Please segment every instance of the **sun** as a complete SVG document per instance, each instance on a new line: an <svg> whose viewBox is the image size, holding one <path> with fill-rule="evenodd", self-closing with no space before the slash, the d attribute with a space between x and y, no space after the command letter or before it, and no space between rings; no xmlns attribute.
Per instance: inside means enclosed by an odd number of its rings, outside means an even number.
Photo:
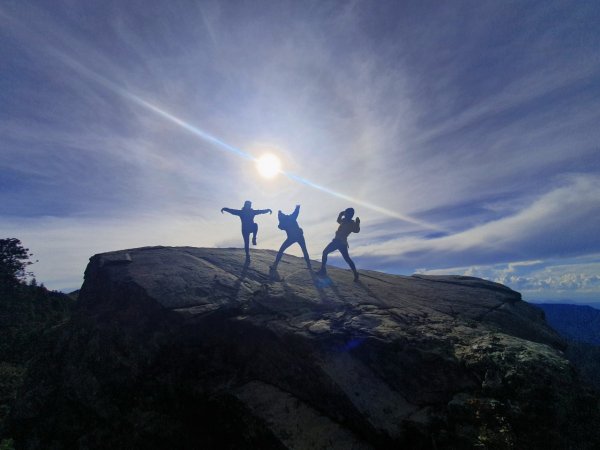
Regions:
<svg viewBox="0 0 600 450"><path fill-rule="evenodd" d="M262 177L269 179L275 177L281 170L281 163L280 159L276 155L270 154L265 154L258 158L256 162L256 166L259 173Z"/></svg>

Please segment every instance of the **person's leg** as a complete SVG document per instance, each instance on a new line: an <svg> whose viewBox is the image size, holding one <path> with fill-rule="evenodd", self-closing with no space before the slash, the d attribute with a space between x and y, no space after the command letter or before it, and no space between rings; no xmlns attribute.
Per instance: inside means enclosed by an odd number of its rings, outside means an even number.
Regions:
<svg viewBox="0 0 600 450"><path fill-rule="evenodd" d="M246 255L246 259L248 259L250 258L249 251L249 237L250 233L243 231L242 232L242 233L244 241L244 247Z"/></svg>
<svg viewBox="0 0 600 450"><path fill-rule="evenodd" d="M288 237L282 244L276 256L275 262L274 263L272 267L271 265L271 270L275 271L282 257L285 250L295 242L294 240Z"/></svg>
<svg viewBox="0 0 600 450"><path fill-rule="evenodd" d="M252 244L256 246L257 245L257 241L256 241L258 229L258 225L257 223L253 223L252 232L253 235L252 240Z"/></svg>
<svg viewBox="0 0 600 450"><path fill-rule="evenodd" d="M340 252L345 260L352 270L354 274L354 281L358 281L359 275L354 263L350 257L349 254L347 247L340 247Z"/></svg>
<svg viewBox="0 0 600 450"><path fill-rule="evenodd" d="M306 262L308 269L310 270L312 269L310 260L305 241L304 236L300 236L297 241L301 248L303 253L304 258Z"/></svg>
<svg viewBox="0 0 600 450"><path fill-rule="evenodd" d="M326 274L326 268L327 258L328 254L338 249L338 244L334 241L331 242L331 243L327 245L323 251L322 256L322 263L321 267L319 271L320 274Z"/></svg>

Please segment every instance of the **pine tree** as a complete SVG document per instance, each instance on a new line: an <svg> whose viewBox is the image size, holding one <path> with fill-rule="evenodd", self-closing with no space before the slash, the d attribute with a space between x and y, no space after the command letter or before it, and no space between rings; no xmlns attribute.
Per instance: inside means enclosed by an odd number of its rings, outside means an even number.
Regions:
<svg viewBox="0 0 600 450"><path fill-rule="evenodd" d="M23 247L20 240L15 238L8 238L4 239L0 239L0 284L5 285L12 285L22 283L26 277L33 275L27 271L28 266L34 263L28 259L33 255L29 253L29 249Z"/></svg>

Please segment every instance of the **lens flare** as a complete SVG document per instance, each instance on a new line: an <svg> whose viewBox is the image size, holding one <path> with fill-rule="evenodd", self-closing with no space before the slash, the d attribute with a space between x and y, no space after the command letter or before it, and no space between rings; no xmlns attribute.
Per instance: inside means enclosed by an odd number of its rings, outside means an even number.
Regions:
<svg viewBox="0 0 600 450"><path fill-rule="evenodd" d="M439 231L444 231L441 227L397 212L334 190L293 173L282 170L280 161L276 156L272 155L267 159L265 154L265 161L261 163L259 159L245 151L229 144L149 102L130 92L108 79L91 70L73 58L60 51L55 52L60 55L62 60L74 70L96 82L115 93L135 103L190 132L207 142L212 143L217 149L235 154L244 159L255 162L261 175L269 178L281 173L289 179L354 204L359 205L388 216L427 229Z"/></svg>

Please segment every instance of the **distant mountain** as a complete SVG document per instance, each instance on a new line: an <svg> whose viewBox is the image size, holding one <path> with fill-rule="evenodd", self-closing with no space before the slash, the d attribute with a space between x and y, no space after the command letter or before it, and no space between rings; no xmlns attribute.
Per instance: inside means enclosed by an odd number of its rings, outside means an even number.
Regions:
<svg viewBox="0 0 600 450"><path fill-rule="evenodd" d="M562 335L568 339L589 344L600 345L600 310L586 305L560 304L537 304L545 313L547 322Z"/></svg>
<svg viewBox="0 0 600 450"><path fill-rule="evenodd" d="M568 344L564 354L579 371L583 379L600 392L600 310L587 305L561 304L537 304L545 313L547 322L566 339Z"/></svg>

